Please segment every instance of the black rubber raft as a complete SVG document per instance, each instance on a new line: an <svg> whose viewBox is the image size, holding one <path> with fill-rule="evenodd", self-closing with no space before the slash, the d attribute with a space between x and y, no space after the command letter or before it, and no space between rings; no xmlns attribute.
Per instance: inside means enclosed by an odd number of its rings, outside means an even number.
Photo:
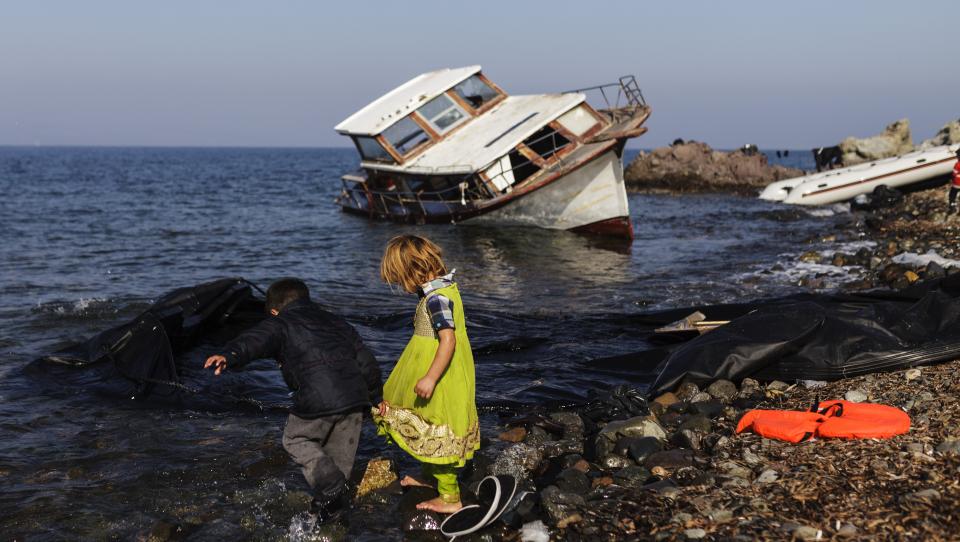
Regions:
<svg viewBox="0 0 960 542"><path fill-rule="evenodd" d="M747 377L763 381L836 380L871 373L896 370L960 359L960 273L944 279L920 283L901 291L874 291L856 294L803 294L748 303L693 307L643 315L635 317L635 328L651 333L651 341L655 341L654 328L676 321L697 310L705 314L708 320L726 320L730 322L702 335L640 352L589 361L590 368L649 383L650 396L670 390L685 380L704 386L720 378L738 382Z"/></svg>
<svg viewBox="0 0 960 542"><path fill-rule="evenodd" d="M721 378L737 382L748 377L764 381L830 380L960 359L960 273L941 280L917 284L907 290L828 295L804 294L745 303L694 307L619 317L621 326L648 339L652 348L640 352L583 362L585 371L611 374L646 388L651 396L671 389L686 379L701 386ZM171 291L131 321L101 333L87 341L48 355L35 363L75 366L105 366L127 384L124 393L131 397L175 393L185 388L178 373L177 356L201 344L220 344L264 317L263 302L250 283L240 278L229 278ZM665 344L653 329L685 317L695 310L704 313L709 320L731 321L711 331Z"/></svg>
<svg viewBox="0 0 960 542"><path fill-rule="evenodd" d="M193 349L202 343L221 344L266 317L263 299L255 294L253 285L241 278L226 278L190 287L177 289L164 295L146 310L130 321L102 332L83 343L73 345L37 360L34 365L68 366L73 368L96 367L103 379L109 379L115 383L113 393L135 399L150 396L171 396L183 391L197 391L184 384L177 362L178 356Z"/></svg>

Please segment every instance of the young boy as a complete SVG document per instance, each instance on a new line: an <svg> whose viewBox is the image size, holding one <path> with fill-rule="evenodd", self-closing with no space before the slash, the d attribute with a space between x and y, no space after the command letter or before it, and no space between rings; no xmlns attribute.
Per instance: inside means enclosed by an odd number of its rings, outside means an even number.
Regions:
<svg viewBox="0 0 960 542"><path fill-rule="evenodd" d="M308 288L300 279L286 278L274 282L267 291L265 308L271 316L229 342L220 354L210 356L205 363L204 368L213 367L216 376L226 368L237 368L255 359L272 358L279 362L284 380L293 393L293 405L283 433L282 445L300 467L315 496L311 508L320 524L336 518L345 506L347 498L347 479L353 466L361 429L362 411L382 401L382 383L379 365L352 326L338 316L323 310L310 300Z"/></svg>

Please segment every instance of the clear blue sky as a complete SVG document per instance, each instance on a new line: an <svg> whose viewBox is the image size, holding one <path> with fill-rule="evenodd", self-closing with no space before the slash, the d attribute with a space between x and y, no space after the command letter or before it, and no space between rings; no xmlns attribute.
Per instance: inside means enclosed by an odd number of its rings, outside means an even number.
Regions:
<svg viewBox="0 0 960 542"><path fill-rule="evenodd" d="M702 140L724 149L752 141L768 148L803 148L834 143L848 135L871 135L898 118L910 117L916 142L931 135L948 120L960 117L957 29L960 1L659 2L484 1L478 2L164 1L36 1L6 2L0 16L0 144L287 146L339 146L347 144L331 127L369 101L421 71L477 63L509 93L549 92L611 81L626 73L636 74L653 109L649 133L633 146L653 147L680 137Z"/></svg>

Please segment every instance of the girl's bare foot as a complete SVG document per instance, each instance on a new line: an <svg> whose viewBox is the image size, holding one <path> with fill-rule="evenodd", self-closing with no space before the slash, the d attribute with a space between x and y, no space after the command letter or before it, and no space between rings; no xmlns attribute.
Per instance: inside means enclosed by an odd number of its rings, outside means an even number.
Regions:
<svg viewBox="0 0 960 542"><path fill-rule="evenodd" d="M443 514L451 514L458 511L462 508L462 503L459 501L452 503L444 501L440 496L417 504L416 508L422 510L429 510Z"/></svg>
<svg viewBox="0 0 960 542"><path fill-rule="evenodd" d="M404 487L434 487L426 483L420 481L408 475L400 480L400 485Z"/></svg>

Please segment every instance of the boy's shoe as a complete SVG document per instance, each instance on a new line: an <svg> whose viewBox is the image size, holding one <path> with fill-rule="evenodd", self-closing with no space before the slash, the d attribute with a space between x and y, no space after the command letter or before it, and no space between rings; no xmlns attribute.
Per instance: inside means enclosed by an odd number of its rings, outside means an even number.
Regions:
<svg viewBox="0 0 960 542"><path fill-rule="evenodd" d="M316 517L316 525L320 525L341 520L348 506L349 496L348 486L344 484L332 491L317 494L311 502L310 513Z"/></svg>

